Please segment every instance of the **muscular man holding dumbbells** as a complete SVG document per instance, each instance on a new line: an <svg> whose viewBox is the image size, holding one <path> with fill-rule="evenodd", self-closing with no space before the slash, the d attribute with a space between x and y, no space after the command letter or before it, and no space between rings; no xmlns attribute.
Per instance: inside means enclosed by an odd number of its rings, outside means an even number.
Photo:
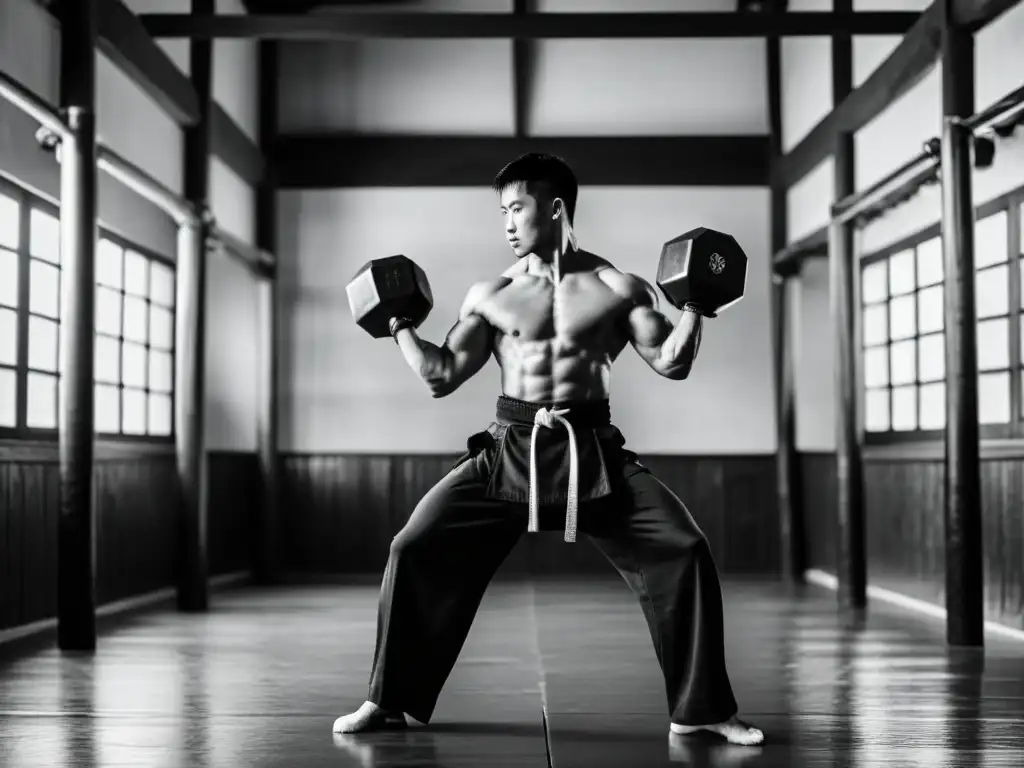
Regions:
<svg viewBox="0 0 1024 768"><path fill-rule="evenodd" d="M692 239L663 256L658 283L672 302L683 304L683 314L675 327L657 308L657 293L641 278L619 271L603 258L579 249L571 226L578 191L574 174L559 158L530 154L508 164L495 179L507 236L517 260L502 276L469 289L458 319L441 347L420 338L414 330L423 317L390 317L387 325L409 365L436 398L451 394L482 368L493 353L500 365L502 388L494 423L469 439L467 454L418 504L393 542L382 583L376 647L367 700L356 712L336 719L335 733L405 727L405 715L429 723L439 693L458 657L488 583L524 531L564 529L566 541L575 541L577 525L616 567L641 602L664 675L672 732L686 734L705 729L737 744L760 744L763 732L739 720L724 658L722 594L709 544L681 501L640 463L609 418L610 368L628 343L656 373L676 381L688 377L700 344L702 321L730 299L696 289L698 268L717 275L727 268L729 255L722 247L699 258ZM665 275L674 261L685 281Z"/></svg>

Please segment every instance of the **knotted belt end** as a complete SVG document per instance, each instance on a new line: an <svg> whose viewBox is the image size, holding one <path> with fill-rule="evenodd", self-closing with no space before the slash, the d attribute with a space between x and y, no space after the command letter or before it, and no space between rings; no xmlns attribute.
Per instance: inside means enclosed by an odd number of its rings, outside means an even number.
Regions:
<svg viewBox="0 0 1024 768"><path fill-rule="evenodd" d="M536 439L540 428L555 428L559 423L565 427L569 435L570 465L568 484L565 533L564 540L572 544L576 539L578 504L578 449L575 432L572 426L564 416L569 413L569 409L559 409L542 407L535 413L531 442L530 462L529 517L528 532L535 533L539 531L539 519L537 481Z"/></svg>

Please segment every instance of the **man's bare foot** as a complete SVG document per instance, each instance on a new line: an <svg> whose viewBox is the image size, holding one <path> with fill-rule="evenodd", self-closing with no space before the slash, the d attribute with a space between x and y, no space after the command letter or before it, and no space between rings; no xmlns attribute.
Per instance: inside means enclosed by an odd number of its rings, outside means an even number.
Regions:
<svg viewBox="0 0 1024 768"><path fill-rule="evenodd" d="M729 743L746 746L750 746L762 744L764 740L764 736L761 730L741 721L737 716L734 716L724 723L688 726L671 722L670 728L672 733L683 735L692 734L702 730L718 734L725 738Z"/></svg>
<svg viewBox="0 0 1024 768"><path fill-rule="evenodd" d="M353 713L337 718L333 726L333 733L351 733L366 732L378 730L392 730L405 728L407 724L404 713L384 710L372 702L366 701L358 710Z"/></svg>

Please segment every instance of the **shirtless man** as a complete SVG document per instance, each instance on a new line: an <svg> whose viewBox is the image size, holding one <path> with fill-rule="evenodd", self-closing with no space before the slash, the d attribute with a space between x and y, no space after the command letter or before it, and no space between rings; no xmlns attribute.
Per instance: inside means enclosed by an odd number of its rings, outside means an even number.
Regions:
<svg viewBox="0 0 1024 768"><path fill-rule="evenodd" d="M406 727L405 714L428 724L441 689L457 659L488 583L524 531L565 529L565 540L574 542L577 525L614 565L641 602L664 675L672 733L714 732L735 744L761 744L763 732L739 720L724 658L722 600L719 578L707 541L680 500L639 462L609 418L610 366L628 343L656 373L675 381L687 378L700 344L703 309L689 304L675 327L657 308L657 295L646 282L577 247L571 225L577 197L577 180L562 160L544 155L525 155L506 166L495 179L507 238L518 261L499 278L470 287L457 321L441 347L420 338L405 318L393 318L390 329L405 359L436 399L453 393L494 355L501 369L502 394L498 399L496 419L487 430L469 437L467 454L424 496L392 543L382 582L375 653L367 700L356 712L337 718L333 731L347 733Z"/></svg>

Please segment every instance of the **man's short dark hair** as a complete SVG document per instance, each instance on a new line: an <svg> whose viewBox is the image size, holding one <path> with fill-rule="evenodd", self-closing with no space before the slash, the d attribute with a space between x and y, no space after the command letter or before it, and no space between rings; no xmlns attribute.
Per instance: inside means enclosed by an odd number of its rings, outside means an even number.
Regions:
<svg viewBox="0 0 1024 768"><path fill-rule="evenodd" d="M493 190L500 194L509 187L519 183L526 183L528 192L537 197L537 186L543 186L552 199L561 198L565 203L570 223L573 223L578 191L578 184L574 173L565 161L558 157L541 153L528 153L514 160L508 164L497 174L492 185Z"/></svg>

